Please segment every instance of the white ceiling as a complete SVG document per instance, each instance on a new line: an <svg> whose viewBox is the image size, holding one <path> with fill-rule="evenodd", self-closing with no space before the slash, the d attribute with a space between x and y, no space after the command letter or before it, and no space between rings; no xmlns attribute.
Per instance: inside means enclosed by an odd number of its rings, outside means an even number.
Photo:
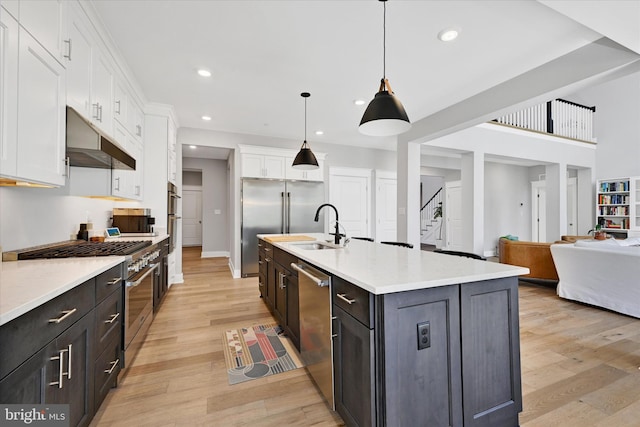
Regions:
<svg viewBox="0 0 640 427"><path fill-rule="evenodd" d="M307 140L320 142L382 148L395 147L389 139L359 135L357 128L365 106L354 106L354 99L370 100L377 90L382 73L382 3L374 0L351 0L329 1L307 0L287 1L93 0L92 4L149 101L172 105L176 110L180 126L303 140L304 134L304 102L299 93L309 90ZM413 122L435 113L601 38L603 33L620 42L633 37L635 27L628 31L615 26L616 18L640 10L640 1L570 1L555 9L534 0L460 1L411 1L393 0L387 2L387 58L386 75ZM572 5L588 4L606 5L623 4L598 22L599 33L577 22L590 21L597 12L572 14ZM437 39L438 32L449 27L458 27L462 32L457 40L446 44ZM210 69L214 77L206 79L195 74L199 67ZM201 120L202 114L212 116L210 123ZM318 129L325 131L321 137L313 133Z"/></svg>

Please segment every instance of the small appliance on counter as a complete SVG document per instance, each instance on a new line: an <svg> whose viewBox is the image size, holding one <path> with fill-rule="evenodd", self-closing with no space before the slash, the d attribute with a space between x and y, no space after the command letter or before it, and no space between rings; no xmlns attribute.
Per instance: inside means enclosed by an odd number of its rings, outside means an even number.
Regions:
<svg viewBox="0 0 640 427"><path fill-rule="evenodd" d="M155 235L153 228L155 224L155 218L151 216L151 210L147 208L113 208L112 227L117 227L123 235L151 236Z"/></svg>

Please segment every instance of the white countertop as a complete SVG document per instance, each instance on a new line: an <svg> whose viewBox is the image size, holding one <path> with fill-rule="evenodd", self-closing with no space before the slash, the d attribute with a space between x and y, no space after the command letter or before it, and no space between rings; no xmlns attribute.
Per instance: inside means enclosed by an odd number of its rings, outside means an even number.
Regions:
<svg viewBox="0 0 640 427"><path fill-rule="evenodd" d="M69 258L0 262L0 326L60 295L91 278L126 260L124 256L108 256L104 257Z"/></svg>
<svg viewBox="0 0 640 427"><path fill-rule="evenodd" d="M107 256L103 257L90 257L34 260L0 262L0 326L64 293L91 278L125 261L125 256ZM166 233L155 236L146 236L134 237L125 235L119 238L105 240L115 240L132 241L151 240L153 245L169 237Z"/></svg>
<svg viewBox="0 0 640 427"><path fill-rule="evenodd" d="M431 252L357 240L351 240L346 248L341 247L336 249L310 250L301 249L299 245L312 242L276 242L272 244L326 271L336 275L374 294L382 294L487 280L529 274L529 269L520 267ZM309 233L302 233L324 242L328 240L332 242L333 236ZM258 235L262 237L269 235Z"/></svg>

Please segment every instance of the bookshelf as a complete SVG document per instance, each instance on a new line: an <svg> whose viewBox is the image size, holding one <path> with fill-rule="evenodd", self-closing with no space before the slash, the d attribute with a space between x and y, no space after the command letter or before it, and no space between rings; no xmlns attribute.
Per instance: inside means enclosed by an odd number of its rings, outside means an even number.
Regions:
<svg viewBox="0 0 640 427"><path fill-rule="evenodd" d="M603 231L616 237L625 237L632 226L640 228L640 177L629 177L625 178L605 179L597 181L596 208L596 223L600 225Z"/></svg>

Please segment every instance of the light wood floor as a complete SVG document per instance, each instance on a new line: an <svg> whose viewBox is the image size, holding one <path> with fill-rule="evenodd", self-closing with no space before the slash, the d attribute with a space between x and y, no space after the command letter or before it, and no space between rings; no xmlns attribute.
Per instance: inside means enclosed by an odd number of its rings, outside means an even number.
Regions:
<svg viewBox="0 0 640 427"><path fill-rule="evenodd" d="M154 320L142 349L118 387L110 392L90 426L340 426L343 422L327 406L304 370L300 369L232 386L228 385L221 340L222 332L228 329L274 321L258 294L256 278L232 279L225 258L200 259L200 248L185 248L183 262L184 283L171 287L159 312ZM640 426L640 320L559 299L554 289L520 283L521 354L524 409L519 419L522 427L577 426Z"/></svg>

